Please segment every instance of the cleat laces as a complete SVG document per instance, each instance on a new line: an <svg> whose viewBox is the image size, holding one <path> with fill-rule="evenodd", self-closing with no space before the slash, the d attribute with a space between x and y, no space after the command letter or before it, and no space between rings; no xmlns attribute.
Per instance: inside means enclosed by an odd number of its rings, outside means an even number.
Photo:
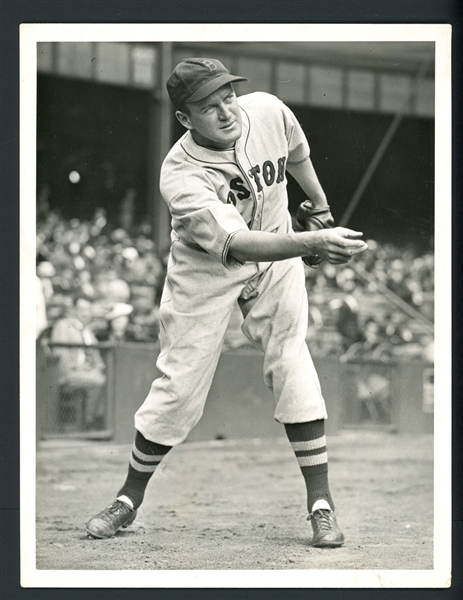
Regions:
<svg viewBox="0 0 463 600"><path fill-rule="evenodd" d="M123 516L128 513L132 511L128 506L121 502L117 501L110 506L109 506L106 512L101 515L101 519L111 524L113 521L112 515L115 517Z"/></svg>
<svg viewBox="0 0 463 600"><path fill-rule="evenodd" d="M319 531L331 531L332 527L333 520L331 516L331 511L326 509L319 509L308 515L308 520L313 519Z"/></svg>

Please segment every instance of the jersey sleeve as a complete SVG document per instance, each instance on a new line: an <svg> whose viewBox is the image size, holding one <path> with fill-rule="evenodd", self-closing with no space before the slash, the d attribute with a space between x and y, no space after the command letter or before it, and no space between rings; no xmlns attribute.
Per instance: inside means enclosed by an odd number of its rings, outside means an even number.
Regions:
<svg viewBox="0 0 463 600"><path fill-rule="evenodd" d="M290 108L275 95L264 92L255 92L239 98L239 102L245 110L250 112L251 116L251 122L258 123L260 127L267 128L268 132L267 136L270 141L274 137L277 142L280 138L280 134L285 140L288 153L287 163L292 164L297 164L302 163L308 160L310 156L310 147L305 134L298 120ZM272 123L271 127L268 123Z"/></svg>
<svg viewBox="0 0 463 600"><path fill-rule="evenodd" d="M243 264L229 255L230 244L235 234L240 230L248 228L244 220L233 205L224 203L218 198L217 193L212 183L202 169L185 161L176 165L170 165L167 160L163 167L161 175L161 193L168 205L172 218L172 226L182 241L201 248L223 264L227 269L239 268Z"/></svg>

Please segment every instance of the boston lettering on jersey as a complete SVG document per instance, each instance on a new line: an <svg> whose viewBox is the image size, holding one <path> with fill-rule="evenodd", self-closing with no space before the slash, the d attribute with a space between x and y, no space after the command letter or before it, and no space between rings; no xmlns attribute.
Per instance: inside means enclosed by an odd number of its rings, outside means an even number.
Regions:
<svg viewBox="0 0 463 600"><path fill-rule="evenodd" d="M276 168L272 161L266 159L261 168L258 164L251 168L249 175L254 179L258 192L263 190L262 180L265 182L266 186L270 186L274 183L280 183L284 181L285 177L285 171L286 157L282 157L277 160ZM236 206L236 198L233 192L237 192L236 196L241 200L247 200L250 196L250 191L246 188L242 179L238 177L231 180L230 185L231 190L228 195L227 202Z"/></svg>

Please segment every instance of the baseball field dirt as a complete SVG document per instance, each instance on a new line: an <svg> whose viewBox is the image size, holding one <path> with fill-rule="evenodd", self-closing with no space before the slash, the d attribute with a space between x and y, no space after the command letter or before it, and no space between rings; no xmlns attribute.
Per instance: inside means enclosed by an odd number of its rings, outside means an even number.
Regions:
<svg viewBox="0 0 463 600"><path fill-rule="evenodd" d="M392 569L433 569L433 435L404 436L382 431L346 430L328 438L331 488L337 507L338 522L346 537L345 545L337 549L318 549L310 547L311 527L306 520L305 487L295 458L286 438L224 440L185 443L173 449L158 469L150 483L143 504L133 525L109 540L89 539L84 530L85 523L94 514L112 502L115 492L122 486L131 447L102 442L49 440L41 443L37 449L36 564L38 570L191 570Z"/></svg>

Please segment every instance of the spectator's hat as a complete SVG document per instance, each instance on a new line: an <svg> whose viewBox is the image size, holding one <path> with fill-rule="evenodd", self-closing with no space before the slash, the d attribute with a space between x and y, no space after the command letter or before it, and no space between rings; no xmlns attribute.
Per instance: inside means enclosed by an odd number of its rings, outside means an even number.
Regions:
<svg viewBox="0 0 463 600"><path fill-rule="evenodd" d="M170 98L176 110L180 109L185 102L195 102L205 98L227 83L238 81L247 81L245 77L236 76L230 73L222 63L218 60L210 58L191 58L182 60L175 68L166 83L167 90Z"/></svg>
<svg viewBox="0 0 463 600"><path fill-rule="evenodd" d="M112 307L111 311L106 315L106 320L110 321L117 318L122 316L126 316L130 315L133 311L133 306L125 303L117 302Z"/></svg>

